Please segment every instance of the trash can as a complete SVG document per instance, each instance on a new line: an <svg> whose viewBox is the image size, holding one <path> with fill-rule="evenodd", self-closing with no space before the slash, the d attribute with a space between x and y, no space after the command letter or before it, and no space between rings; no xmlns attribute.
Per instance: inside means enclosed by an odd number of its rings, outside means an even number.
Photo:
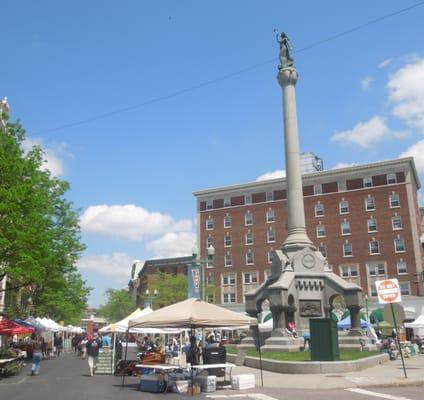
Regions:
<svg viewBox="0 0 424 400"><path fill-rule="evenodd" d="M337 323L330 318L319 318L315 319L310 319L310 339L311 361L338 361L340 357L339 345L338 340Z"/></svg>

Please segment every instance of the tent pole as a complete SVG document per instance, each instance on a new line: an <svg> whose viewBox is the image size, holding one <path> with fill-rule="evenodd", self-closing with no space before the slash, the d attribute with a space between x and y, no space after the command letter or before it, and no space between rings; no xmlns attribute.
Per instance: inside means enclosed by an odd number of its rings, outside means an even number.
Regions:
<svg viewBox="0 0 424 400"><path fill-rule="evenodd" d="M124 365L126 364L127 358L128 345L129 333L129 328L127 328L126 333L126 343L125 354ZM125 381L125 372L122 377L122 385L120 386L124 387Z"/></svg>
<svg viewBox="0 0 424 400"><path fill-rule="evenodd" d="M112 345L113 343L112 352L112 374L113 376L115 372L115 368L116 346L116 334L114 331L112 334Z"/></svg>

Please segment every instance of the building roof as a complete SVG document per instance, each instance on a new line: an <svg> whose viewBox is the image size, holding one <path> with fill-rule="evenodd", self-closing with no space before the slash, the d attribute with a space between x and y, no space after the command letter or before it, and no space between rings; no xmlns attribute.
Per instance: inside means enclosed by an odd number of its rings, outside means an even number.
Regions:
<svg viewBox="0 0 424 400"><path fill-rule="evenodd" d="M343 168L325 170L302 175L302 179L304 182L313 181L330 181L344 175L347 176L359 176L365 173L369 174L370 170L374 170L378 173L393 168L404 166L411 170L412 176L416 183L418 190L420 187L420 183L413 157L406 157L397 159L357 165ZM264 190L271 186L286 186L286 178L275 178L277 179L272 179L241 184L232 185L202 190L193 192L194 196L198 197L222 194L230 192Z"/></svg>

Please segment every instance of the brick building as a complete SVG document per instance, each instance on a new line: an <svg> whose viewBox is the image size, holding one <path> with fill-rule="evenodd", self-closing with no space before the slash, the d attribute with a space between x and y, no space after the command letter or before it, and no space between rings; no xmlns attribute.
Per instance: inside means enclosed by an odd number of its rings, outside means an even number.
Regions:
<svg viewBox="0 0 424 400"><path fill-rule="evenodd" d="M404 296L423 296L423 249L420 240L422 234L421 215L417 199L417 191L420 185L412 157L338 169L321 171L302 175L307 232L310 238L327 259L334 271L345 279L359 284L368 296L376 296L374 281L384 278L398 278ZM194 192L197 202L198 240L202 260L207 258L207 247L213 244L216 256L210 257L205 269L206 282L215 286L215 295L208 300L234 308L244 303L244 294L264 281L270 272L272 251L280 248L287 234L286 193L286 179L275 179Z"/></svg>

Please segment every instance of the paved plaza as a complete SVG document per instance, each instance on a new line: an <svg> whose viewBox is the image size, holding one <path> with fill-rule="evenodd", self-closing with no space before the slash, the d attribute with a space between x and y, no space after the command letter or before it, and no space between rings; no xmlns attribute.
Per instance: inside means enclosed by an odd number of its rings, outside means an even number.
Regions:
<svg viewBox="0 0 424 400"><path fill-rule="evenodd" d="M396 361L355 373L324 375L287 375L264 372L264 388L260 387L260 376L259 371L243 367L236 367L232 373L255 373L257 386L254 390L244 391L222 390L213 393L197 395L196 398L211 399L223 399L227 398L267 400L280 399L322 399L331 400L341 399L354 400L369 399L375 397L386 398L390 400L422 400L424 367L424 355L406 360L409 379L404 379L400 361ZM138 377L125 377L125 388L121 386L122 378L106 375L89 376L87 362L76 358L73 354L65 354L59 358L42 362L40 376L30 376L30 365L17 377L0 380L0 398L14 400L93 400L172 399L179 399L187 396L172 393L162 394L143 393L137 390Z"/></svg>

